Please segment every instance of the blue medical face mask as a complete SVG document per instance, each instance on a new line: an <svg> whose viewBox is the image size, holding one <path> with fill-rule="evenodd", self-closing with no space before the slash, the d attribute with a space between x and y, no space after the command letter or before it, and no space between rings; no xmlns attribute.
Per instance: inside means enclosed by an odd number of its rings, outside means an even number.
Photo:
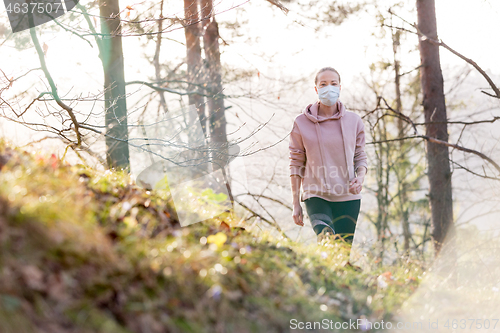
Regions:
<svg viewBox="0 0 500 333"><path fill-rule="evenodd" d="M325 105L330 106L334 105L337 101L339 97L340 93L340 89L339 86L328 85L326 86L318 89L318 96L321 103Z"/></svg>

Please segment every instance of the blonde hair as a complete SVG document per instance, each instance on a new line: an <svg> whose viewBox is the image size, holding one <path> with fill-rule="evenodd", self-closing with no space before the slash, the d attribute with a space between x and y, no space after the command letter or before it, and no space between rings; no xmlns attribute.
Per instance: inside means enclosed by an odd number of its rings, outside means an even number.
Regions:
<svg viewBox="0 0 500 333"><path fill-rule="evenodd" d="M340 75L338 71L332 67L323 67L325 68L321 68L317 73L315 79L315 85L317 84L318 76L323 72L327 71L331 71L335 73L339 76L339 83L341 83L341 80Z"/></svg>

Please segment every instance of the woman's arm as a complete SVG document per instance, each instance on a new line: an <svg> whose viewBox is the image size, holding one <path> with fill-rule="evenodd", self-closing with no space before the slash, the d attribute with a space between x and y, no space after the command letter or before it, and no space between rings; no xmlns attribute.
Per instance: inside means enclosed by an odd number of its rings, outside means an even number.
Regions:
<svg viewBox="0 0 500 333"><path fill-rule="evenodd" d="M291 175L291 179L292 197L292 202L294 206L296 205L300 205L300 187L302 182L302 178L300 176L296 175Z"/></svg>
<svg viewBox="0 0 500 333"><path fill-rule="evenodd" d="M302 208L300 204L300 188L302 180L302 178L298 175L291 175L292 200L293 204L293 214L292 214L294 221L297 225L303 226L304 225L303 220L303 215Z"/></svg>
<svg viewBox="0 0 500 333"><path fill-rule="evenodd" d="M365 152L365 137L364 124L361 118L358 123L355 152L354 155L354 166L356 177L350 182L349 187L349 192L353 194L359 194L362 189L362 185L368 168L367 161L367 156Z"/></svg>
<svg viewBox="0 0 500 333"><path fill-rule="evenodd" d="M365 152L365 130L363 121L360 119L357 126L356 145L354 155L354 166L355 172L358 176L366 174L368 167L367 160L367 156ZM364 166L364 171L357 169Z"/></svg>
<svg viewBox="0 0 500 333"><path fill-rule="evenodd" d="M366 166L361 166L357 169L356 174L357 177L362 177L364 178L366 174L367 170Z"/></svg>
<svg viewBox="0 0 500 333"><path fill-rule="evenodd" d="M295 121L290 136L289 148L290 154L290 175L292 192L293 212L293 217L294 221L297 225L304 226L302 208L300 204L300 189L304 172L306 160L305 148L303 143L301 134Z"/></svg>
<svg viewBox="0 0 500 333"><path fill-rule="evenodd" d="M305 149L300 131L296 122L295 121L292 130L290 133L289 147L290 171L290 175L299 175L300 177L304 177L305 168L306 160L306 154Z"/></svg>

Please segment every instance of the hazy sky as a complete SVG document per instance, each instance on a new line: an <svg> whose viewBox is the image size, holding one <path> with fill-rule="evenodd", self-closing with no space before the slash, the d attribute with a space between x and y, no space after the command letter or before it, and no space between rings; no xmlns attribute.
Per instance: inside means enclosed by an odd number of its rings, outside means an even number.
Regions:
<svg viewBox="0 0 500 333"><path fill-rule="evenodd" d="M248 24L243 24L241 33L258 39L258 44L240 43L238 39L232 44L224 48L223 61L245 67L253 67L264 73L269 70L267 60L255 55L262 52L268 55L275 54L272 67L288 73L309 73L324 65L334 65L340 69L345 83L349 84L354 76L366 70L375 53L382 51L374 44L376 40L370 36L379 30L374 19L365 14L359 14L347 20L340 26L326 28L318 32L290 5L291 10L287 16L264 0L238 1L230 1L222 0L216 6L220 21L232 21L237 16L248 20ZM500 2L481 0L441 0L436 2L439 36L448 44L473 59L485 69L498 72L497 60L500 49L500 41L492 32L500 30ZM67 80L69 84L78 85L78 81L90 78L80 78L75 81L74 70L83 67L82 72L92 75L95 70L98 74L95 80L101 80L97 50L75 36L63 31L54 32L43 30L49 23L37 28L40 40L48 45L47 61L52 74L58 81ZM11 47L13 43L7 42L0 50L0 62L2 70L14 74L38 65L38 60L32 48L20 52ZM124 40L125 58L127 67L126 80L144 77L146 68L138 66L144 48L137 48L137 37L129 37ZM168 47L162 56L183 56L185 52L184 46L174 42L165 41ZM167 0L164 15L182 15L182 0L175 4ZM441 52L443 64L462 64L461 60L444 50ZM120 1L122 9L129 4L138 11L146 7L134 1ZM170 32L168 37L183 42L183 29ZM382 12L393 1L383 0L376 2ZM404 10L394 10L413 23L414 17ZM78 22L70 22L83 30L87 24L82 20ZM227 39L229 32L221 30L221 36ZM408 1L408 8L413 7L414 1ZM6 21L6 13L4 13L1 21ZM27 30L18 34L28 35ZM306 24L302 27L297 21ZM132 10L130 18L135 17ZM229 9L238 5L238 9ZM399 25L399 19L393 21ZM382 52L390 52L390 48Z"/></svg>

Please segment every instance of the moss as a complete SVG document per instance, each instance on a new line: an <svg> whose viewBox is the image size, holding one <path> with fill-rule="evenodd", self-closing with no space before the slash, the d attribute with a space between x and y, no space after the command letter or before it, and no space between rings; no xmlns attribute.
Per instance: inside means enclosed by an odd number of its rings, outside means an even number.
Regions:
<svg viewBox="0 0 500 333"><path fill-rule="evenodd" d="M10 310L0 304L1 332L8 332L13 320L20 321L27 333L42 321L80 332L137 332L147 330L151 332L212 332L214 327L224 327L227 331L276 332L288 330L290 318L305 321L328 319L340 321L363 315L387 318L411 293L418 284L418 279L408 279L408 269L414 277L420 275L411 264L401 269L382 267L370 273L362 273L345 266L349 251L347 245L340 243L306 246L281 237L277 238L270 233L237 228L229 216L222 216L181 228L168 192L163 190L146 191L136 186L125 172L100 172L81 165L70 166L52 157L27 154L13 147L17 155L0 173L0 295L8 295L4 304L16 304L16 299L26 306ZM392 269L393 282L384 290L378 289L376 277ZM6 149L0 140L0 153ZM221 219L230 227L221 227ZM367 305L368 295L373 301ZM7 311L16 311L10 317Z"/></svg>

